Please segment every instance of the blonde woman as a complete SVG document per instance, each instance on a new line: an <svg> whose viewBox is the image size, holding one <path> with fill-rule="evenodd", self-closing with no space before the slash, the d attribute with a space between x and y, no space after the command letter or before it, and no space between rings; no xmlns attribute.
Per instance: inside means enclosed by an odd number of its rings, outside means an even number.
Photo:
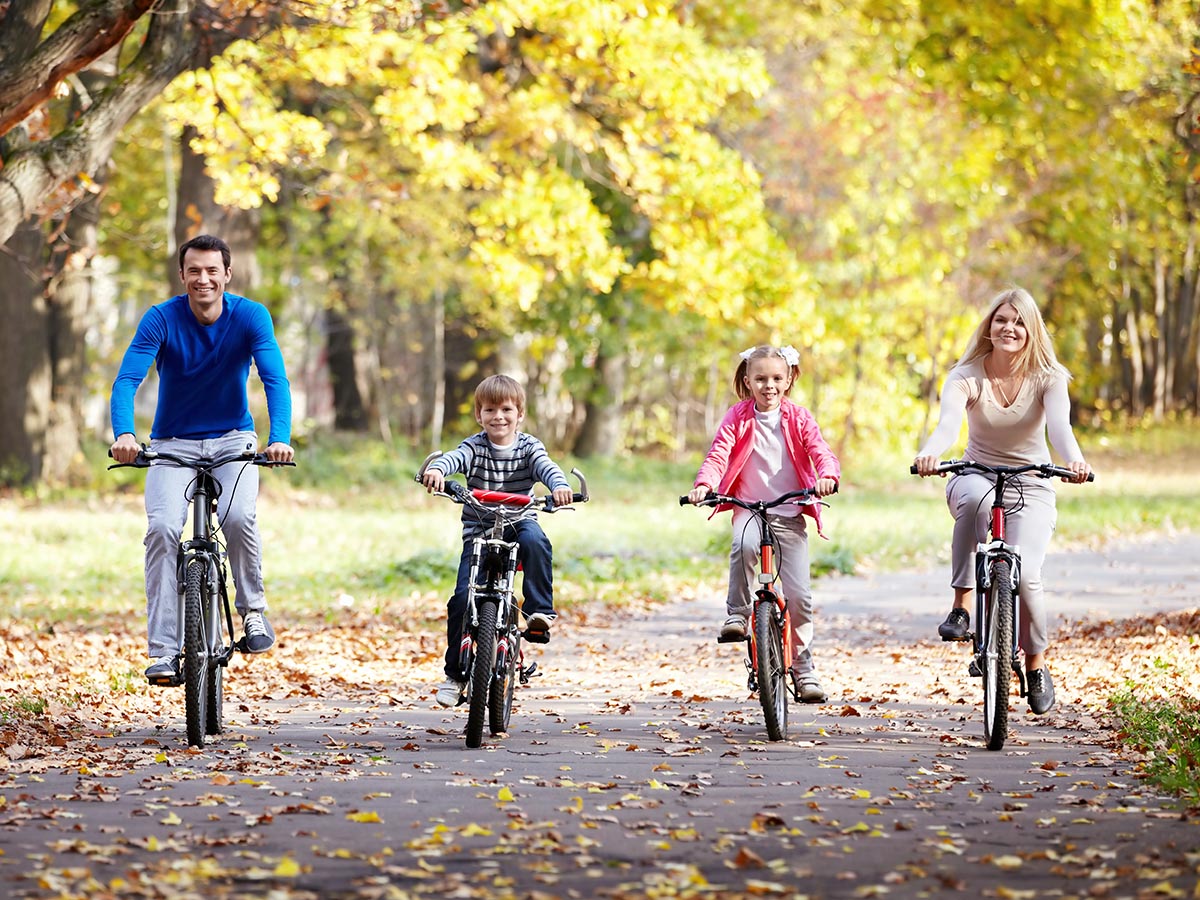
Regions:
<svg viewBox="0 0 1200 900"><path fill-rule="evenodd" d="M942 389L939 423L913 461L920 476L936 475L939 458L956 443L965 414L969 438L962 458L993 466L1051 463L1046 437L1079 484L1091 473L1070 425L1069 374L1058 362L1039 309L1028 291L1015 287L997 294ZM1016 480L1017 507L1008 514L1008 541L1021 549L1020 618L1019 643L1025 655L1030 710L1039 716L1054 707L1054 688L1045 660L1048 641L1042 577L1043 562L1056 522L1055 489L1051 481L1029 476ZM973 559L976 544L986 534L994 477L976 473L954 475L946 489L947 502L955 521L952 543L953 608L937 631L944 641L966 640L970 629L969 605L972 601L975 581Z"/></svg>

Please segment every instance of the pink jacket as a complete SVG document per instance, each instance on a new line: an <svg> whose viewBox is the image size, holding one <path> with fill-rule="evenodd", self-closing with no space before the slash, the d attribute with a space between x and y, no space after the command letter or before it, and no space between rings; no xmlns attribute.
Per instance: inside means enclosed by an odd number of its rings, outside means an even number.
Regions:
<svg viewBox="0 0 1200 900"><path fill-rule="evenodd" d="M732 406L723 418L694 482L694 486L704 485L715 486L715 492L737 496L737 481L752 451L755 424L754 399L746 399ZM816 420L808 410L785 398L781 401L781 424L787 450L802 488L813 487L818 478L831 478L841 481L840 463L822 436ZM816 521L818 533L822 536L819 506L805 506L802 510ZM729 504L721 504L713 513L732 508Z"/></svg>

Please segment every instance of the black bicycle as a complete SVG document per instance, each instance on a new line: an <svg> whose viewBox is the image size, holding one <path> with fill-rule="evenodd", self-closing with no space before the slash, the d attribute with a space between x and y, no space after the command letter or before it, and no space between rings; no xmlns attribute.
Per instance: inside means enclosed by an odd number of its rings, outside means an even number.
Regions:
<svg viewBox="0 0 1200 900"><path fill-rule="evenodd" d="M212 473L219 467L232 462L271 467L296 464L272 461L263 453L238 452L214 458L186 457L142 447L133 463L116 463L108 469L126 467L147 468L156 463L168 463L191 469L196 475L186 490L191 494L193 528L191 538L182 540L178 551L179 619L183 624L178 675L153 677L150 682L159 686L185 686L186 728L189 745L203 748L207 736L223 732L223 671L235 651L245 651L244 638L234 641L232 615L227 591L226 551L219 538L215 519L221 486Z"/></svg>
<svg viewBox="0 0 1200 900"><path fill-rule="evenodd" d="M939 462L937 474L958 474L972 471L995 476L989 533L976 547L975 631L968 635L974 652L968 673L984 680L984 735L988 750L1002 750L1008 735L1008 699L1013 673L1017 675L1021 698L1027 697L1027 686L1018 643L1019 623L1020 550L1006 541L1007 508L1005 504L1005 492L1020 475L1029 474L1042 478L1058 477L1069 481L1076 476L1071 470L1051 464L1030 464L1019 466L991 466L967 460L950 460ZM910 467L910 474L918 474L915 464ZM1086 481L1094 481L1094 475L1089 472Z"/></svg>
<svg viewBox="0 0 1200 900"><path fill-rule="evenodd" d="M469 705L465 739L468 749L481 746L485 719L493 735L508 732L516 683L527 684L536 669L536 662L525 668L521 638L544 643L547 637L521 631L514 588L519 546L516 540L505 540L506 529L540 512L553 513L559 510L551 496L537 497L500 491L470 490L457 481L445 480L445 490L434 493L470 507L492 523L487 532L472 539L470 576L459 654L461 669L458 680L467 684L465 701ZM570 472L579 481L580 491L572 495L573 504L590 500L586 479L577 468ZM430 463L443 454L436 452L427 456L414 479L420 484Z"/></svg>

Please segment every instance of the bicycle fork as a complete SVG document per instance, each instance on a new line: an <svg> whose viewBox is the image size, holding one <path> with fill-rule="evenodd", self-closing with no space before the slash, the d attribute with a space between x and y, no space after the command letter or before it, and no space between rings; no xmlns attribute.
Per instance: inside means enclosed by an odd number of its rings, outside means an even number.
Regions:
<svg viewBox="0 0 1200 900"><path fill-rule="evenodd" d="M969 670L971 677L982 677L983 660L989 651L987 643L989 609L987 599L992 582L992 573L995 561L1002 560L1008 563L1012 607L1013 634L1010 652L1010 665L1018 677L1021 697L1026 696L1026 678L1019 659L1020 611L1019 593L1020 579L1020 560L1019 547L1008 543L1001 536L988 543L978 543L976 550L975 562L976 574L976 629L972 636L974 654ZM1003 534L1002 523L998 533Z"/></svg>

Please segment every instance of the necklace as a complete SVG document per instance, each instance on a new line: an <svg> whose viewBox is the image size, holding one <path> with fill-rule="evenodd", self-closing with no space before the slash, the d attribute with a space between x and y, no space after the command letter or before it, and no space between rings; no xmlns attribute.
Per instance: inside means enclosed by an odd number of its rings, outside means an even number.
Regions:
<svg viewBox="0 0 1200 900"><path fill-rule="evenodd" d="M986 361L985 363L985 373L998 393L1002 401L1005 408L1011 407L1015 398L1019 394L1023 379L1018 379L1014 390L1013 399L1009 397L1003 386L1003 382L1009 378L1002 379L988 371Z"/></svg>

